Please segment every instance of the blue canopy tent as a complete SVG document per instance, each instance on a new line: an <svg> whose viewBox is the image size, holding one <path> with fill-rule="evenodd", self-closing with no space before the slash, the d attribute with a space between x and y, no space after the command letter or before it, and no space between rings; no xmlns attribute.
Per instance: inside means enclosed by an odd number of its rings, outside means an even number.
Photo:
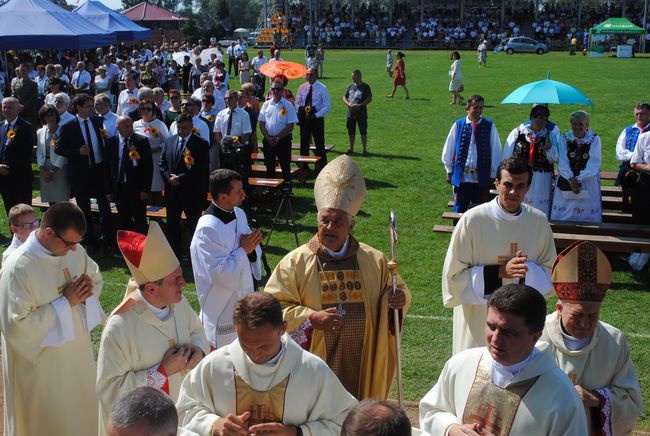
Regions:
<svg viewBox="0 0 650 436"><path fill-rule="evenodd" d="M116 43L117 39L114 31L108 32L91 23L80 15L69 12L48 0L10 0L0 7L0 50L55 49L83 49L100 47Z"/></svg>
<svg viewBox="0 0 650 436"><path fill-rule="evenodd" d="M89 0L72 12L80 15L97 26L106 31L115 31L118 41L127 41L147 39L151 38L151 30L136 24L127 17L112 10L99 1L93 0Z"/></svg>

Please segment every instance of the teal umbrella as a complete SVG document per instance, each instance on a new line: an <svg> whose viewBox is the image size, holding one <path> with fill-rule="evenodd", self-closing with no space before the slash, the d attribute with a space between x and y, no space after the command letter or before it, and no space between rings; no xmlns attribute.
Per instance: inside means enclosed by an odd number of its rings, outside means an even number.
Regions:
<svg viewBox="0 0 650 436"><path fill-rule="evenodd" d="M575 87L568 84L550 79L550 73L548 72L547 79L526 84L518 88L508 95L501 103L504 104L566 104L593 105L587 96Z"/></svg>

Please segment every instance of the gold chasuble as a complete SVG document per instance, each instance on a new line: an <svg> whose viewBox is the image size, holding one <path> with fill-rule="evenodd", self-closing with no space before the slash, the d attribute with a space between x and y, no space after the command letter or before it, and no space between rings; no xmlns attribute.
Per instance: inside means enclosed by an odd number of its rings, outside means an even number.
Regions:
<svg viewBox="0 0 650 436"><path fill-rule="evenodd" d="M496 436L502 436L509 435L520 403L523 397L538 379L537 376L511 384L503 389L492 383L492 373L485 363L485 359L481 358L465 407L463 417L463 424L478 423L483 428Z"/></svg>
<svg viewBox="0 0 650 436"><path fill-rule="evenodd" d="M384 254L350 236L348 254L343 258L338 260L331 257L314 236L308 243L291 252L279 263L265 287L265 291L275 296L282 303L284 319L288 322L288 330L295 339L297 333L305 339L300 342L310 351L325 360L349 392L359 399L370 398L387 399L396 370L395 341L389 329L391 312L389 308L387 287L391 286L391 277ZM307 319L310 314L329 307L336 307L343 316L343 326L340 330L326 331L313 329ZM402 279L398 276L398 286L403 289L407 297L407 303L403 311L405 315L410 303L410 293Z"/></svg>
<svg viewBox="0 0 650 436"><path fill-rule="evenodd" d="M284 415L284 411L286 391L289 380L289 376L279 383L271 388L267 391L258 391L254 389L242 379L240 375L234 369L237 409L237 415L240 415L248 411L252 412L248 423L250 427L257 424L272 422L282 422Z"/></svg>

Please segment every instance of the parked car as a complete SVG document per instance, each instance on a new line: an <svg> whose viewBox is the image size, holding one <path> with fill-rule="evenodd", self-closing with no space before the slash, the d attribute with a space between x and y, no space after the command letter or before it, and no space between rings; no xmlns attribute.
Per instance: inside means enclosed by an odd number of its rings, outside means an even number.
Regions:
<svg viewBox="0 0 650 436"><path fill-rule="evenodd" d="M516 53L534 53L541 55L549 51L546 44L538 42L532 38L524 37L514 37L503 40L500 45L495 48L494 52L497 53L501 51L505 52L510 55Z"/></svg>

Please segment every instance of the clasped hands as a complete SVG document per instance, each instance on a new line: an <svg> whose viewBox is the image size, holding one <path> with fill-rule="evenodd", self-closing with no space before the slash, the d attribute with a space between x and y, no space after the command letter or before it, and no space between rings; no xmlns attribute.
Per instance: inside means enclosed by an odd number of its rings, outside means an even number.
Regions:
<svg viewBox="0 0 650 436"><path fill-rule="evenodd" d="M252 253L259 244L261 243L263 236L259 229L255 229L249 234L242 234L240 238L240 247L248 254Z"/></svg>
<svg viewBox="0 0 650 436"><path fill-rule="evenodd" d="M494 436L494 434L486 430L481 424L477 423L471 424L456 424L449 427L448 434L450 436Z"/></svg>
<svg viewBox="0 0 650 436"><path fill-rule="evenodd" d="M295 436L297 436L298 431L296 426L272 422L253 425L249 427L248 422L251 414L249 410L239 415L231 413L226 416L215 421L212 428L212 436L224 436L239 435L243 436L254 435Z"/></svg>
<svg viewBox="0 0 650 436"><path fill-rule="evenodd" d="M499 278L508 278L513 279L515 278L524 279L526 274L528 270L527 260L527 256L523 253L524 252L520 250L516 252L515 257L511 258L507 263L499 268Z"/></svg>
<svg viewBox="0 0 650 436"><path fill-rule="evenodd" d="M183 345L170 347L164 354L161 364L168 377L184 370L190 370L197 366L205 355L199 347L193 344L185 344Z"/></svg>
<svg viewBox="0 0 650 436"><path fill-rule="evenodd" d="M93 283L91 278L86 274L82 274L81 276L64 286L61 292L64 297L68 300L70 307L74 307L79 304L85 302L89 297L93 295Z"/></svg>

